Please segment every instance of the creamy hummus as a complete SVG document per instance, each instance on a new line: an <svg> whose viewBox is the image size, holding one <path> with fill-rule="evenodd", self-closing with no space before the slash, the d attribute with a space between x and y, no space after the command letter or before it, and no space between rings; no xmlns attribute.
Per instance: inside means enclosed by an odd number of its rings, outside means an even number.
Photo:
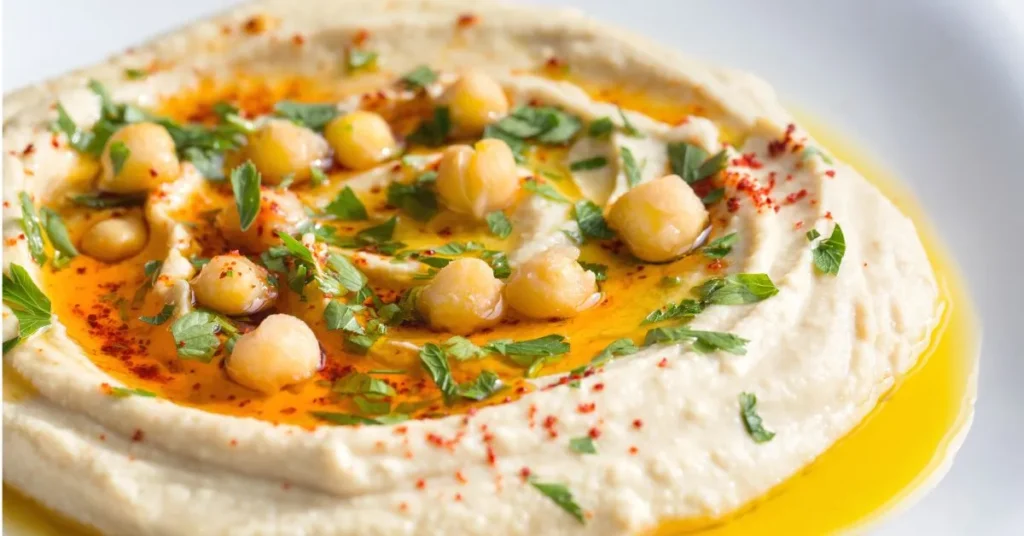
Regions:
<svg viewBox="0 0 1024 536"><path fill-rule="evenodd" d="M5 352L5 383L31 384L31 393L4 397L4 481L45 505L105 532L123 534L472 534L637 533L667 518L720 517L763 495L815 459L860 422L898 378L914 365L938 316L936 281L913 225L854 169L829 157L791 118L765 83L749 75L705 65L573 12L474 3L413 1L258 2L163 37L95 67L4 96L4 271L23 266L55 305L51 323ZM583 125L562 147L519 162L516 173L533 186L505 210L512 232L500 240L480 230L485 249L503 252L512 271L551 248L580 248L581 260L609 265L599 298L577 320L503 324L468 336L479 348L500 339L563 335L573 347L567 357L499 371L506 389L482 405L412 409L403 423L381 418L379 425L337 426L294 412L296 402L330 394L328 374L265 398L228 382L215 363L168 365L159 374L177 378L164 389L154 377L119 372L116 349L82 338L90 310L76 317L78 260L57 272L34 261L22 222L23 191L37 207L60 205L69 192L91 191L100 166L51 129L58 101L79 128L88 129L101 118L101 101L86 82L101 81L113 101L155 110L177 95L200 92L234 74L344 80L345 94L330 101L341 114L380 100L439 99L463 69L483 69L501 85L513 106L553 106ZM617 239L581 241L577 201L590 200L604 214L633 189L675 171L700 172L676 151L701 149L701 164L721 154L720 168L687 180L709 208L709 227L686 258L663 265L634 260ZM146 295L145 316L173 304L169 323L188 314L204 229L185 216L232 194L184 161L179 176L150 190L142 210L151 238L138 258L162 261ZM346 186L364 200L435 167L443 147L433 147L359 171L332 172L322 192L298 194L315 213ZM387 248L338 247L370 281L398 294L423 284L437 269ZM428 344L442 344L453 334L398 327L374 343L365 358L381 367L406 370ZM472 237L446 212L420 225L398 211L411 250L442 246L446 236ZM738 273L764 278L734 291L748 297L711 299L691 315L668 313L709 280L736 282ZM320 335L330 295L319 291L287 303ZM224 384L224 400L191 394L186 383L196 369ZM394 85L394 79L423 65L440 73L421 92ZM629 338L639 351L579 369L610 342ZM293 234L320 259L332 249L307 227ZM377 73L352 72L351 50L375 52ZM395 211L368 203L370 225L386 224ZM5 284L4 339L18 333ZM238 414L236 395L252 397L262 414ZM64 217L74 239L90 219ZM692 331L686 336L647 333L681 326ZM674 318L641 324L648 311ZM416 381L434 390L430 375L417 370ZM123 289L130 294L144 277L136 273ZM120 313L113 304L99 315L114 318ZM257 103L251 121L267 121ZM592 135L594 123L609 131Z"/></svg>

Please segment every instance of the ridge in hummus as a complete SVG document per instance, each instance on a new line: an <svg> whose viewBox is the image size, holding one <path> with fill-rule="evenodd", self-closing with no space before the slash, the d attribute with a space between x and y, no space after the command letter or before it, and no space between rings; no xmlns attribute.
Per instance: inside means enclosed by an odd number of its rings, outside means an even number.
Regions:
<svg viewBox="0 0 1024 536"><path fill-rule="evenodd" d="M166 36L93 68L4 97L4 482L75 521L109 533L197 534L250 533L408 534L417 533L640 533L670 519L709 523L757 502L828 451L862 421L916 365L944 311L937 277L912 222L851 167L828 152L779 105L771 88L750 75L704 65L571 13L437 1L255 3Z"/></svg>

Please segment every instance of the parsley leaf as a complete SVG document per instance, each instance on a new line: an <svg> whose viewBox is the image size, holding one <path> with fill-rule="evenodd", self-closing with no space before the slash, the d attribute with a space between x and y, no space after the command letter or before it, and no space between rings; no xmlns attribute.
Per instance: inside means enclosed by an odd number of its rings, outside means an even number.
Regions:
<svg viewBox="0 0 1024 536"><path fill-rule="evenodd" d="M632 188L639 184L642 179L641 171L631 150L627 147L623 146L620 151L628 186Z"/></svg>
<svg viewBox="0 0 1024 536"><path fill-rule="evenodd" d="M723 198L725 194L725 190L723 187L719 187L712 190L705 196L702 199L702 203L707 206L709 206L719 201Z"/></svg>
<svg viewBox="0 0 1024 536"><path fill-rule="evenodd" d="M341 394L352 395L362 394L389 397L397 395L395 389L385 381L360 372L352 372L336 380L332 388L333 392Z"/></svg>
<svg viewBox="0 0 1024 536"><path fill-rule="evenodd" d="M582 127L581 121L576 117L554 107L519 106L511 113L493 125L492 135L495 129L506 136L517 140L519 144L528 139L532 139L541 144L554 145L563 145L570 141ZM487 137L502 137L493 135ZM516 147L512 147L515 153Z"/></svg>
<svg viewBox="0 0 1024 536"><path fill-rule="evenodd" d="M233 169L230 175L230 181L239 215L241 232L248 230L255 220L260 211L261 197L260 188L261 176L250 159Z"/></svg>
<svg viewBox="0 0 1024 536"><path fill-rule="evenodd" d="M345 186L338 194L324 209L325 213L329 214L343 221L359 221L368 219L368 214L364 205L355 194L351 187Z"/></svg>
<svg viewBox="0 0 1024 536"><path fill-rule="evenodd" d="M457 394L457 386L452 377L448 362L446 353L438 346L432 343L427 343L422 349L419 356L422 365L441 392L446 405L450 405L453 397Z"/></svg>
<svg viewBox="0 0 1024 536"><path fill-rule="evenodd" d="M832 234L826 239L821 241L812 251L815 267L822 273L826 274L837 275L846 249L845 237L838 222L834 227Z"/></svg>
<svg viewBox="0 0 1024 536"><path fill-rule="evenodd" d="M756 410L757 399L755 394L743 392L739 396L740 411L742 420L747 431L754 441L758 443L763 443L771 440L776 434L764 428L762 421Z"/></svg>
<svg viewBox="0 0 1024 536"><path fill-rule="evenodd" d="M299 125L315 130L321 130L340 113L336 105L327 103L302 103L291 101L279 101L273 108L276 116L285 118Z"/></svg>
<svg viewBox="0 0 1024 536"><path fill-rule="evenodd" d="M79 129L75 123L67 113L61 103L58 103L56 108L58 117L51 128L55 131L64 133L70 145L77 150L85 153L90 146L93 138L93 133Z"/></svg>
<svg viewBox="0 0 1024 536"><path fill-rule="evenodd" d="M834 165L834 161L824 152L820 148L813 146L806 146L802 152L801 161L806 160L815 156L820 157L826 164L830 165Z"/></svg>
<svg viewBox="0 0 1024 536"><path fill-rule="evenodd" d="M381 337L387 332L387 326L375 318L371 318L367 323L364 329L365 333L361 334L353 334L345 339L345 347L348 351L362 355L365 355L376 342Z"/></svg>
<svg viewBox="0 0 1024 536"><path fill-rule="evenodd" d="M549 184L539 182L533 179L523 182L523 188L532 193L536 194L553 201L564 203L569 203L569 200Z"/></svg>
<svg viewBox="0 0 1024 536"><path fill-rule="evenodd" d="M125 69L123 73L126 79L131 80L137 80L142 79L148 76L148 72L144 70L140 69L129 68Z"/></svg>
<svg viewBox="0 0 1024 536"><path fill-rule="evenodd" d="M581 437L571 438L569 444L570 450L576 453L583 454L596 454L597 452L593 439L589 436L583 436Z"/></svg>
<svg viewBox="0 0 1024 536"><path fill-rule="evenodd" d="M41 223L33 205L31 198L27 192L23 191L18 193L22 212L21 225L25 235L27 245L30 253L33 259L37 264L42 265L46 262L47 258L44 247Z"/></svg>
<svg viewBox="0 0 1024 536"><path fill-rule="evenodd" d="M57 264L59 258L66 262L79 254L75 247L61 218L56 212L45 207L40 210L41 221L49 239L57 253L53 263Z"/></svg>
<svg viewBox="0 0 1024 536"><path fill-rule="evenodd" d="M110 396L121 398L132 396L138 396L152 398L157 396L155 393L141 388L130 388L115 386L110 386Z"/></svg>
<svg viewBox="0 0 1024 536"><path fill-rule="evenodd" d="M501 279L505 279L511 275L511 269L509 265L507 256L504 252L488 250L481 255L481 258L487 262L491 267L495 277Z"/></svg>
<svg viewBox="0 0 1024 536"><path fill-rule="evenodd" d="M128 207L141 206L145 204L147 198L146 194L125 194L121 195L101 193L94 194L82 194L70 196L70 200L77 205L95 209Z"/></svg>
<svg viewBox="0 0 1024 536"><path fill-rule="evenodd" d="M485 352L465 337L459 336L452 336L442 344L442 348L450 355L460 361L464 361L468 360L481 358L485 356Z"/></svg>
<svg viewBox="0 0 1024 536"><path fill-rule="evenodd" d="M437 80L438 76L437 72L426 65L421 65L402 76L401 81L408 89L417 90L425 89L424 88Z"/></svg>
<svg viewBox="0 0 1024 536"><path fill-rule="evenodd" d="M319 167L315 166L311 166L310 169L311 174L310 179L311 185L314 187L318 187L328 182L328 177L324 170Z"/></svg>
<svg viewBox="0 0 1024 536"><path fill-rule="evenodd" d="M334 300L331 300L325 307L323 314L326 326L328 330L342 330L353 333L360 334L365 333L355 316L355 312L351 306Z"/></svg>
<svg viewBox="0 0 1024 536"><path fill-rule="evenodd" d="M582 508L576 502L571 492L565 485L556 483L544 483L531 479L530 484L581 523L585 525L585 517Z"/></svg>
<svg viewBox="0 0 1024 536"><path fill-rule="evenodd" d="M170 304L165 304L157 315L153 316L140 316L138 320L156 326L162 325L168 321L174 312L174 305Z"/></svg>
<svg viewBox="0 0 1024 536"><path fill-rule="evenodd" d="M703 311L703 306L695 300L689 299L685 299L677 304L671 304L650 313L645 317L641 324L642 325L683 318L690 319Z"/></svg>
<svg viewBox="0 0 1024 536"><path fill-rule="evenodd" d="M812 228L811 230L807 231L805 235L808 241L813 241L821 236L819 232L815 229Z"/></svg>
<svg viewBox="0 0 1024 536"><path fill-rule="evenodd" d="M608 164L607 158L603 156L597 156L573 162L569 166L570 171L586 171L600 169L604 167Z"/></svg>
<svg viewBox="0 0 1024 536"><path fill-rule="evenodd" d="M563 335L553 334L525 341L515 342L509 339L502 339L491 341L485 345L484 349L508 357L521 366L531 366L536 362L537 358L558 356L568 353L570 349L570 344Z"/></svg>
<svg viewBox="0 0 1024 536"><path fill-rule="evenodd" d="M509 237L513 229L512 224L503 211L496 211L486 214L486 222L491 233L499 238L504 239Z"/></svg>
<svg viewBox="0 0 1024 536"><path fill-rule="evenodd" d="M639 349L629 338L621 338L614 341L607 346L591 360L589 367L597 367L603 365L615 358L636 353Z"/></svg>
<svg viewBox="0 0 1024 536"><path fill-rule="evenodd" d="M588 136L596 138L600 138L608 136L614 128L614 124L609 117L602 117L591 122L588 128Z"/></svg>
<svg viewBox="0 0 1024 536"><path fill-rule="evenodd" d="M441 106L435 108L432 119L421 122L417 128L407 138L408 142L432 147L443 144L451 131L452 127L450 112L448 107Z"/></svg>
<svg viewBox="0 0 1024 536"><path fill-rule="evenodd" d="M171 326L170 330L176 346L178 355L181 359L196 360L208 363L220 345L220 342L216 335L221 326L216 315L206 311L195 310L177 319Z"/></svg>
<svg viewBox="0 0 1024 536"><path fill-rule="evenodd" d="M364 68L372 69L376 67L376 63L378 56L378 52L353 48L348 51L346 58L346 65L350 71L358 70Z"/></svg>
<svg viewBox="0 0 1024 536"><path fill-rule="evenodd" d="M390 241L393 237L398 218L393 216L384 223L361 230L357 233L356 238L361 241L371 244L378 244Z"/></svg>
<svg viewBox="0 0 1024 536"><path fill-rule="evenodd" d="M717 259L725 257L732 249L733 244L738 240L738 233L733 232L716 239L708 243L702 250L702 254L706 257L712 259Z"/></svg>
<svg viewBox="0 0 1024 536"><path fill-rule="evenodd" d="M417 184L403 184L396 182L390 182L387 191L387 200L388 204L398 208L417 221L428 221L438 213L438 203L434 192L425 185Z"/></svg>
<svg viewBox="0 0 1024 536"><path fill-rule="evenodd" d="M586 271L594 272L596 281L607 281L607 274L608 266L603 264L583 261L577 261Z"/></svg>
<svg viewBox="0 0 1024 536"><path fill-rule="evenodd" d="M131 154L131 151L123 141L117 140L109 145L109 155L111 162L114 176L119 175L125 163Z"/></svg>
<svg viewBox="0 0 1024 536"><path fill-rule="evenodd" d="M587 200L582 200L575 203L574 208L575 218L583 235L587 238L591 238L599 240L605 240L614 238L614 233L608 226L602 212L601 208L591 201Z"/></svg>
<svg viewBox="0 0 1024 536"><path fill-rule="evenodd" d="M314 411L309 414L316 418L335 425L387 425L394 424L408 420L408 416L403 414L398 413L373 417L369 417L336 412L318 411Z"/></svg>
<svg viewBox="0 0 1024 536"><path fill-rule="evenodd" d="M631 123L624 111L620 106L616 106L618 113L623 124L622 128L626 135L633 137L642 137L642 133Z"/></svg>
<svg viewBox="0 0 1024 536"><path fill-rule="evenodd" d="M654 344L685 341L691 341L693 350L702 353L708 353L713 351L720 350L736 355L744 355L746 351L745 344L750 341L730 333L695 330L684 326L676 327L662 327L649 330L645 337L644 346L650 346Z"/></svg>
<svg viewBox="0 0 1024 536"><path fill-rule="evenodd" d="M705 179L725 169L728 157L724 149L710 158L705 150L698 146L683 142L668 143L668 154L671 168L673 172L689 184Z"/></svg>
<svg viewBox="0 0 1024 536"><path fill-rule="evenodd" d="M702 304L735 305L755 303L761 301L777 294L778 290L767 274L736 274L721 278L710 279L694 289Z"/></svg>
<svg viewBox="0 0 1024 536"><path fill-rule="evenodd" d="M2 296L3 302L10 307L19 323L19 330L17 338L4 342L4 348L5 352L19 341L25 339L51 323L51 302L41 290L34 283L26 270L20 265L13 263L9 265L9 274L3 274Z"/></svg>
<svg viewBox="0 0 1024 536"><path fill-rule="evenodd" d="M490 397L501 388L501 383L499 377L493 371L483 370L473 381L460 384L457 389L457 393L461 397L476 401L480 401Z"/></svg>

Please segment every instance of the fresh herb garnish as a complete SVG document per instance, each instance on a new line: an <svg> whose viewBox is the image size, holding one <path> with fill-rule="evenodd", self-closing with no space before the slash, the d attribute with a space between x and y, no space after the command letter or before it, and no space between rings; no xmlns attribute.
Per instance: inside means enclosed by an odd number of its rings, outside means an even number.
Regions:
<svg viewBox="0 0 1024 536"><path fill-rule="evenodd" d="M315 130L321 130L340 113L336 105L326 103L314 104L289 101L280 101L274 105L275 115L285 118L299 125Z"/></svg>
<svg viewBox="0 0 1024 536"><path fill-rule="evenodd" d="M328 177L324 170L319 167L315 166L310 166L310 182L313 187L318 187L328 182Z"/></svg>
<svg viewBox="0 0 1024 536"><path fill-rule="evenodd" d="M632 188L639 184L642 179L641 171L631 150L627 147L623 146L620 151L628 186Z"/></svg>
<svg viewBox="0 0 1024 536"><path fill-rule="evenodd" d="M457 394L458 387L452 377L446 354L438 345L431 343L427 343L418 354L422 365L442 394L446 405L450 405L454 396Z"/></svg>
<svg viewBox="0 0 1024 536"><path fill-rule="evenodd" d="M438 79L438 73L426 65L421 65L402 76L401 81L408 89L416 90L420 90L424 89Z"/></svg>
<svg viewBox="0 0 1024 536"><path fill-rule="evenodd" d="M364 334L364 331L355 316L355 311L352 306L337 301L331 300L325 307L323 314L326 326L328 330L341 330L358 334Z"/></svg>
<svg viewBox="0 0 1024 536"><path fill-rule="evenodd" d="M77 205L95 209L112 208L123 208L128 207L141 206L145 204L147 198L146 194L124 194L120 195L114 194L99 193L95 194L82 194L70 196L70 200Z"/></svg>
<svg viewBox="0 0 1024 536"><path fill-rule="evenodd" d="M614 130L614 122L608 117L601 117L591 122L588 128L588 136L596 138L600 138L608 136Z"/></svg>
<svg viewBox="0 0 1024 536"><path fill-rule="evenodd" d="M438 213L438 202L434 191L425 185L416 183L412 184L404 184L392 181L387 188L387 203L401 210L417 221L428 221Z"/></svg>
<svg viewBox="0 0 1024 536"><path fill-rule="evenodd" d="M607 157L602 156L597 156L573 162L569 166L570 171L586 171L599 169L605 167L608 163Z"/></svg>
<svg viewBox="0 0 1024 536"><path fill-rule="evenodd" d="M157 315L153 316L140 316L138 320L156 326L162 325L168 321L174 312L174 304L165 304Z"/></svg>
<svg viewBox="0 0 1024 536"><path fill-rule="evenodd" d="M522 152L515 149L520 148L525 140L532 140L542 144L551 145L563 145L567 143L575 136L582 126L579 118L554 107L521 106L513 110L509 115L492 125L491 135L486 137L513 138L520 147L512 147L514 152ZM505 136L494 135L496 130Z"/></svg>
<svg viewBox="0 0 1024 536"><path fill-rule="evenodd" d="M480 401L490 397L501 388L501 383L499 377L493 372L484 370L472 381L459 384L457 390L457 394L461 397L476 401Z"/></svg>
<svg viewBox="0 0 1024 536"><path fill-rule="evenodd" d="M723 198L725 194L725 190L723 187L719 187L712 190L706 195L702 199L702 203L707 206L709 206L719 201Z"/></svg>
<svg viewBox="0 0 1024 536"><path fill-rule="evenodd" d="M581 523L585 525L585 517L582 508L576 502L570 490L565 485L557 483L544 483L531 479L530 484Z"/></svg>
<svg viewBox="0 0 1024 536"><path fill-rule="evenodd" d="M735 305L755 303L761 301L777 294L778 289L767 274L735 274L722 278L710 279L694 289L695 294L700 298L700 304Z"/></svg>
<svg viewBox="0 0 1024 536"><path fill-rule="evenodd" d="M114 176L119 175L125 163L131 154L131 151L123 141L117 140L109 145L109 155L111 162Z"/></svg>
<svg viewBox="0 0 1024 536"><path fill-rule="evenodd" d="M406 139L411 143L433 147L443 144L451 131L452 127L449 107L439 106L434 109L432 120L424 120Z"/></svg>
<svg viewBox="0 0 1024 536"><path fill-rule="evenodd" d="M569 200L549 184L539 182L533 179L523 182L523 188L528 191L553 201L564 203L569 203Z"/></svg>
<svg viewBox="0 0 1024 536"><path fill-rule="evenodd" d="M140 388L130 388L115 386L110 386L109 394L114 397L121 398L132 396L137 396L150 398L157 397L156 393Z"/></svg>
<svg viewBox="0 0 1024 536"><path fill-rule="evenodd" d="M505 279L511 275L511 270L507 256L504 252L498 251L488 250L481 253L481 258L487 262L491 267L495 277L501 279Z"/></svg>
<svg viewBox="0 0 1024 536"><path fill-rule="evenodd" d="M812 251L814 264L818 271L825 274L837 275L846 249L845 238L840 225L836 223L832 233L829 237L821 241Z"/></svg>
<svg viewBox="0 0 1024 536"><path fill-rule="evenodd" d="M745 428L754 441L758 443L763 443L771 440L775 435L775 433L764 428L761 417L758 414L756 409L757 401L756 395L744 392L739 395L740 412Z"/></svg>
<svg viewBox="0 0 1024 536"><path fill-rule="evenodd" d="M654 328L648 331L645 337L644 346L650 346L654 344L673 342L688 341L692 342L692 349L700 353L708 353L713 351L720 350L736 355L744 355L746 351L745 344L750 341L730 333L695 330L684 326L664 327Z"/></svg>
<svg viewBox="0 0 1024 536"><path fill-rule="evenodd" d="M19 329L17 337L9 341L5 341L3 351L7 351L21 341L27 338L51 323L51 302L41 290L34 283L26 270L18 264L12 263L9 267L9 274L3 274L2 298L4 302L13 312L19 323Z"/></svg>
<svg viewBox="0 0 1024 536"><path fill-rule="evenodd" d="M345 413L321 411L314 411L309 414L316 418L335 425L387 425L399 423L408 420L408 415L398 413L373 417L369 417Z"/></svg>
<svg viewBox="0 0 1024 536"><path fill-rule="evenodd" d="M689 184L705 179L718 173L726 168L728 157L727 152L723 150L709 158L707 151L698 146L683 142L668 143L668 154L671 167L673 172Z"/></svg>
<svg viewBox="0 0 1024 536"><path fill-rule="evenodd" d="M230 181L239 215L241 231L246 231L252 225L260 211L261 197L260 188L261 176L253 163L247 159L245 163L233 169L230 175Z"/></svg>
<svg viewBox="0 0 1024 536"><path fill-rule="evenodd" d="M140 69L129 68L124 70L124 75L126 79L131 80L138 80L147 77L149 73L147 71Z"/></svg>
<svg viewBox="0 0 1024 536"><path fill-rule="evenodd" d="M61 266L70 261L70 259L78 255L78 251L75 247L61 218L56 212L44 206L40 211L40 215L43 227L57 254L53 260L54 266Z"/></svg>
<svg viewBox="0 0 1024 536"><path fill-rule="evenodd" d="M29 251L33 259L37 264L42 265L46 262L47 258L44 247L44 242L42 234L42 226L33 204L31 198L27 192L21 191L19 195L20 204L22 213L21 224Z"/></svg>
<svg viewBox="0 0 1024 536"><path fill-rule="evenodd" d="M614 233L608 226L601 209L594 202L587 200L582 200L575 203L574 208L574 212L575 218L584 237L600 240L606 240L614 238Z"/></svg>
<svg viewBox="0 0 1024 536"><path fill-rule="evenodd" d="M356 235L357 240L370 244L380 244L392 240L397 223L397 217L393 216L384 223L361 230Z"/></svg>
<svg viewBox="0 0 1024 536"><path fill-rule="evenodd" d="M708 243L702 250L702 254L706 257L712 259L717 259L725 257L732 249L733 244L738 240L738 234L734 232L716 239Z"/></svg>
<svg viewBox="0 0 1024 536"><path fill-rule="evenodd" d="M830 165L834 165L834 161L824 152L820 148L810 145L805 147L802 153L801 157L801 161L806 160L815 156L820 157L826 164Z"/></svg>
<svg viewBox="0 0 1024 536"><path fill-rule="evenodd" d="M376 67L376 63L378 56L377 52L352 48L347 52L346 62L347 66L350 71L358 70L363 68L372 69Z"/></svg>
<svg viewBox="0 0 1024 536"><path fill-rule="evenodd" d="M510 236L513 229L511 221L508 218L502 211L494 211L486 215L486 222L491 233L499 238L504 239Z"/></svg>
<svg viewBox="0 0 1024 536"><path fill-rule="evenodd" d="M813 241L821 236L819 232L815 229L810 229L812 230L807 231L805 235L808 241Z"/></svg>
<svg viewBox="0 0 1024 536"><path fill-rule="evenodd" d="M683 319L691 319L703 311L703 306L697 301L690 299L683 299L679 304L674 303L649 313L644 319L640 325L644 325L668 320Z"/></svg>
<svg viewBox="0 0 1024 536"><path fill-rule="evenodd" d="M195 360L208 363L220 345L220 342L216 335L221 326L217 316L207 311L195 310L180 317L172 324L170 330L176 346L178 355L181 359Z"/></svg>
<svg viewBox="0 0 1024 536"><path fill-rule="evenodd" d="M460 361L476 359L484 357L486 354L483 349L477 346L468 339L461 336L453 336L444 342L442 346L443 350L453 357Z"/></svg>
<svg viewBox="0 0 1024 536"><path fill-rule="evenodd" d="M594 273L596 281L603 281L607 280L607 274L608 266L603 264L587 262L585 261L578 261L579 265L587 271Z"/></svg>
<svg viewBox="0 0 1024 536"><path fill-rule="evenodd" d="M570 438L569 447L572 452L583 454L596 454L597 452L593 439L589 436L580 436L582 437Z"/></svg>
<svg viewBox="0 0 1024 536"><path fill-rule="evenodd" d="M379 320L375 318L371 318L367 323L362 334L353 334L344 339L345 347L348 351L362 355L365 355L376 342L381 337L387 332L387 326Z"/></svg>
<svg viewBox="0 0 1024 536"><path fill-rule="evenodd" d="M370 395L388 397L395 396L396 393L393 387L385 381L359 372L352 372L334 382L332 391L336 393L350 395Z"/></svg>
<svg viewBox="0 0 1024 536"><path fill-rule="evenodd" d="M525 341L515 342L509 339L502 339L491 341L485 345L484 349L508 357L521 366L531 366L537 362L539 358L559 356L569 352L571 346L563 335L552 334L535 339Z"/></svg>
<svg viewBox="0 0 1024 536"><path fill-rule="evenodd" d="M631 123L624 110L619 106L615 106L622 122L622 128L625 134L631 137L642 137L642 133Z"/></svg>
<svg viewBox="0 0 1024 536"><path fill-rule="evenodd" d="M342 221L359 221L368 219L368 214L364 205L349 186L345 186L331 202L324 208L324 212L333 216Z"/></svg>

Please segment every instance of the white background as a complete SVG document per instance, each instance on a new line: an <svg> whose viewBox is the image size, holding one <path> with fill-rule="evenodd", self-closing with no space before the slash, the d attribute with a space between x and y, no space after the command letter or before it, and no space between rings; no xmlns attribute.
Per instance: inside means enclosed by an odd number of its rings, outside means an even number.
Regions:
<svg viewBox="0 0 1024 536"><path fill-rule="evenodd" d="M780 0L672 1L534 0L538 3L573 5L709 60L754 71L774 84L784 100L836 127L909 183L926 206L966 274L983 317L984 331L978 410L974 426L950 474L938 488L917 505L884 523L879 534L1024 534L1024 336L1024 282L1020 275L1024 209L1016 209L1024 198L1024 178L1015 159L1024 158L1024 0ZM226 0L177 0L153 2L127 0L8 0L3 3L3 87L5 92L100 60L132 44L233 3Z"/></svg>

